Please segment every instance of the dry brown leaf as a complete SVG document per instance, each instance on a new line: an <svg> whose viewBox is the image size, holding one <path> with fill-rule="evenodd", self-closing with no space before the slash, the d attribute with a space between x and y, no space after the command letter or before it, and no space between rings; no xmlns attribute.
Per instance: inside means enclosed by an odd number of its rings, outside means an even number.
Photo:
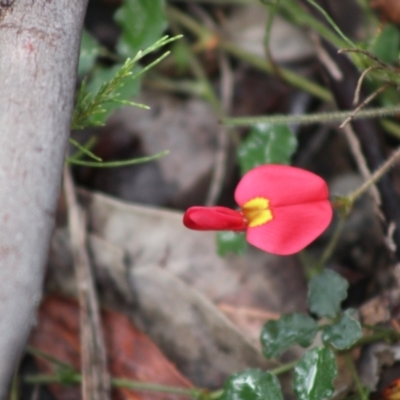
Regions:
<svg viewBox="0 0 400 400"><path fill-rule="evenodd" d="M185 388L194 387L191 383L177 371L173 365L169 362L154 343L144 334L136 329L126 316L112 311L102 311L102 322L108 356L108 366L112 377L129 379L136 381L153 383ZM39 309L38 324L31 337L30 344L45 353L49 354L59 360L69 364L79 371L80 364L79 321L79 311L77 302L73 300L56 296L51 296L44 301ZM183 397L172 394L149 392L134 392L128 389L120 388L113 388L112 400L174 400ZM58 400L80 399L80 387L67 387L55 384L49 387ZM48 361L37 358L38 367L44 373L49 374L54 373L54 366Z"/></svg>
<svg viewBox="0 0 400 400"><path fill-rule="evenodd" d="M388 22L392 22L396 24L400 24L400 0L371 0L371 7L377 11L380 15L383 21Z"/></svg>

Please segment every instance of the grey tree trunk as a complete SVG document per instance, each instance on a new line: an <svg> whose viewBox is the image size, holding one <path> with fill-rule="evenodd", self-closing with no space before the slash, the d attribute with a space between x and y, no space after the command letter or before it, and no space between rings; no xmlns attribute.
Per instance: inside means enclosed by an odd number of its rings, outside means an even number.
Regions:
<svg viewBox="0 0 400 400"><path fill-rule="evenodd" d="M69 135L81 31L87 0L0 0L0 400L6 396L11 376L17 364L34 321L36 309L41 296L42 285L50 239L53 228L56 204L59 192L67 143Z"/></svg>

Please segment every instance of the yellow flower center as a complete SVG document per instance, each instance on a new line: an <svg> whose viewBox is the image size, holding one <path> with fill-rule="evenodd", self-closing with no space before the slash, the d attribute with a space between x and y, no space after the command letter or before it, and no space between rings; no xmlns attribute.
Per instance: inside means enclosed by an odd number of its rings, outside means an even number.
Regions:
<svg viewBox="0 0 400 400"><path fill-rule="evenodd" d="M269 200L261 197L257 197L245 203L242 209L242 213L248 222L248 227L256 227L261 225L273 219L272 211L269 208Z"/></svg>

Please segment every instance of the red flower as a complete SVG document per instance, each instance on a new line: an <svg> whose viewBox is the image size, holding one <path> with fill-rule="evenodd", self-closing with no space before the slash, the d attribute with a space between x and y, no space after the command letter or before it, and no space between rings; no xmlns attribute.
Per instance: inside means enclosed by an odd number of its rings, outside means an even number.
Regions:
<svg viewBox="0 0 400 400"><path fill-rule="evenodd" d="M246 238L249 243L267 252L282 255L290 255L303 249L320 235L328 226L332 217L332 208L328 198L328 189L324 179L308 171L299 168L282 165L263 165L253 169L244 175L237 187L235 193L235 199L240 207L238 211L223 207L191 207L185 212L183 220L185 227L196 230L223 230L246 231Z"/></svg>

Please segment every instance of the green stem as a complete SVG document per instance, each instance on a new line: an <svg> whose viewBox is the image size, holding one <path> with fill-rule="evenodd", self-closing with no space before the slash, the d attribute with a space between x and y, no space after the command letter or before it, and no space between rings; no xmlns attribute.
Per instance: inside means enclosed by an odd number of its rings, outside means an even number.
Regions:
<svg viewBox="0 0 400 400"><path fill-rule="evenodd" d="M380 123L385 130L389 133L394 136L398 139L400 139L400 125L397 123L387 119L383 119L379 121L381 122Z"/></svg>
<svg viewBox="0 0 400 400"><path fill-rule="evenodd" d="M356 386L356 388L360 400L368 400L369 397L365 389L360 380L359 376L349 352L348 352L344 354L344 357L347 367L351 374L353 379Z"/></svg>
<svg viewBox="0 0 400 400"><path fill-rule="evenodd" d="M332 101L332 96L330 92L321 86L312 81L285 68L279 66L279 76L286 82L294 87L303 90L324 101ZM228 53L250 64L254 67L266 73L273 74L276 70L271 62L262 57L256 55L243 49L236 45L226 40L220 40L218 44L219 47Z"/></svg>
<svg viewBox="0 0 400 400"><path fill-rule="evenodd" d="M26 352L32 355L43 359L50 362L55 365L61 369L71 369L73 368L70 364L63 362L47 353L43 352L35 347L31 346L26 346L25 351L26 349Z"/></svg>
<svg viewBox="0 0 400 400"><path fill-rule="evenodd" d="M97 140L95 137L91 137L88 142L84 145L82 145L74 139L73 138L69 138L70 143L79 149L78 150L78 151L73 154L69 159L70 160L77 160L82 158L82 156L86 155L91 158L99 162L102 162L102 159L94 154L89 150L91 148L96 144Z"/></svg>
<svg viewBox="0 0 400 400"><path fill-rule="evenodd" d="M400 340L400 334L397 332L393 330L387 330L385 331L377 332L363 337L356 342L351 348L355 348L363 346L367 344L378 342L380 341L393 342Z"/></svg>
<svg viewBox="0 0 400 400"><path fill-rule="evenodd" d="M323 113L319 113L303 115L275 115L269 116L247 117L226 118L222 120L223 124L235 126L247 126L260 123L279 124L290 124L294 123L299 124L306 124L321 123L341 121L350 116L353 111L349 110L347 111L338 111ZM352 117L352 119L365 118L371 118L400 114L400 105L395 106L385 107L360 110L357 114Z"/></svg>
<svg viewBox="0 0 400 400"><path fill-rule="evenodd" d="M114 387L121 387L131 389L139 390L160 392L193 397L198 398L203 394L203 390L194 388L182 388L165 385L151 383L141 382L137 382L126 379L116 378L112 378L111 382Z"/></svg>
<svg viewBox="0 0 400 400"><path fill-rule="evenodd" d="M296 361L289 362L268 371L269 372L274 375L279 375L287 372L291 370L297 365L298 361L299 360L294 360Z"/></svg>
<svg viewBox="0 0 400 400"><path fill-rule="evenodd" d="M334 232L318 263L317 264L313 269L314 269L313 273L315 274L321 272L326 263L331 257L336 247L344 228L345 224L345 219L341 217L339 220Z"/></svg>
<svg viewBox="0 0 400 400"><path fill-rule="evenodd" d="M383 165L375 171L371 177L362 185L357 189L346 196L347 201L351 204L359 197L378 181L380 180L382 176L388 172L390 168L394 165L394 163L400 159L400 146Z"/></svg>
<svg viewBox="0 0 400 400"><path fill-rule="evenodd" d="M165 385L143 382L133 381L128 379L116 378L111 378L111 383L113 387L118 387L144 391L167 393L198 398L203 397L204 390L193 388L182 388ZM42 384L63 383L60 376L56 375L36 374L38 375L28 375L24 377L24 382L31 384ZM81 384L82 380L82 375L75 373L68 376L68 384Z"/></svg>
<svg viewBox="0 0 400 400"><path fill-rule="evenodd" d="M151 156L147 156L128 160L121 161L101 162L97 162L80 160L72 158L68 158L65 162L76 165L80 165L89 167L106 168L119 167L128 166L151 161L158 159L167 155L170 151L164 151L159 153L158 153Z"/></svg>
<svg viewBox="0 0 400 400"><path fill-rule="evenodd" d="M312 0L307 0L308 2L309 3L313 6L324 16L331 26L342 39L344 41L353 48L356 48L356 45L345 35L344 34L332 19L329 15L320 5L316 3Z"/></svg>
<svg viewBox="0 0 400 400"><path fill-rule="evenodd" d="M217 46L228 53L248 63L254 67L272 75L275 71L274 67L270 61L242 49L236 45L218 36ZM329 91L317 84L285 68L279 68L279 74L286 82L315 96L325 101L332 101L332 97ZM167 9L167 13L170 19L177 22L192 33L196 35L200 41L205 41L217 35L213 32L204 27L188 15L173 7L169 6Z"/></svg>
<svg viewBox="0 0 400 400"><path fill-rule="evenodd" d="M282 12L286 18L293 22L297 25L302 27L313 31L318 33L321 37L325 39L333 45L338 48L346 47L347 43L345 40L343 40L331 30L324 24L318 20L311 14L306 10L301 7L296 1L290 0L286 0L281 3L281 8Z"/></svg>

